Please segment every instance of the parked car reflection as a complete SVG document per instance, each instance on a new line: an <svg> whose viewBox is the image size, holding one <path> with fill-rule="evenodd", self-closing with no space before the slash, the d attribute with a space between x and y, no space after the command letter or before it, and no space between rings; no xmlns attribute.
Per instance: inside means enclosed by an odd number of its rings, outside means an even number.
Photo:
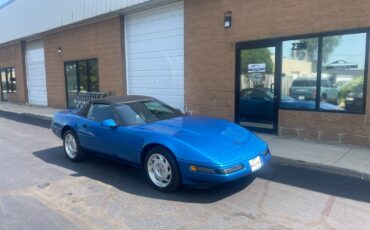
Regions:
<svg viewBox="0 0 370 230"><path fill-rule="evenodd" d="M316 84L317 79L314 77L306 78L308 77L301 77L294 80L290 89L290 96L296 99L303 100L312 100L314 101L316 97L316 88L317 82ZM321 93L320 100L329 102L333 104L339 104L340 100L338 88L337 88L331 84L331 82L327 79L322 79L321 82L321 87L320 91Z"/></svg>
<svg viewBox="0 0 370 230"><path fill-rule="evenodd" d="M345 110L349 112L354 112L358 113L362 112L363 102L363 85L359 85L353 92L351 92L346 96L345 101Z"/></svg>
<svg viewBox="0 0 370 230"><path fill-rule="evenodd" d="M262 122L267 121L271 121L273 117L274 112L273 93L270 88L249 88L241 90L240 95L240 114L242 121ZM315 109L315 101L297 100L291 97L284 95L282 95L280 104L280 108L298 109L305 110L311 110ZM344 111L344 109L338 106L324 102L320 102L320 109L325 110L333 110Z"/></svg>

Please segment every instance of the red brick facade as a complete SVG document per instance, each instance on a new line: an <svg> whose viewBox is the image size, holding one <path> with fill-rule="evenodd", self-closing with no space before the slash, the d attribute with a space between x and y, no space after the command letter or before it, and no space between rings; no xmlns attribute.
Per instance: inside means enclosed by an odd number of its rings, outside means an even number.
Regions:
<svg viewBox="0 0 370 230"><path fill-rule="evenodd" d="M121 28L120 17L117 17L99 22L52 34L43 38L45 53L45 62L47 79L48 99L48 106L66 108L66 93L65 86L64 63L66 61L81 60L85 59L98 58L99 83L100 91L106 91L113 92L117 95L122 95L124 92L124 78L125 80L123 65L124 62L122 48ZM62 50L62 53L58 53L59 46Z"/></svg>
<svg viewBox="0 0 370 230"><path fill-rule="evenodd" d="M226 0L185 0L185 96L188 109L196 113L227 118L233 120L235 109L235 43L239 42L304 34L366 27L370 27L370 1L361 1L332 0L326 1L317 0L307 1L303 0L295 1L286 0L282 1L263 0L257 1L236 0L232 1ZM279 111L279 135L325 142L351 144L370 147L370 96L368 92L367 99L366 115L355 115L315 112ZM232 11L232 27L228 29L223 28L223 18L226 11ZM370 81L368 81L368 90L370 87Z"/></svg>
<svg viewBox="0 0 370 230"><path fill-rule="evenodd" d="M26 103L27 93L25 68L24 65L24 54L23 47L21 42L17 42L9 45L0 46L0 68L4 68L13 67L15 68L15 72L17 85L17 92L12 93L8 93L8 101L14 103Z"/></svg>

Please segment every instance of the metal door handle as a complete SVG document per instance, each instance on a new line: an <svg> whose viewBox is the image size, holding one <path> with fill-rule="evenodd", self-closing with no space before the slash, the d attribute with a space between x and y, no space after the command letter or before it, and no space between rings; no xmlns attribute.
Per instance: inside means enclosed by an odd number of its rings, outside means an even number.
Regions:
<svg viewBox="0 0 370 230"><path fill-rule="evenodd" d="M273 93L274 85L274 83L271 83L270 88L270 92Z"/></svg>

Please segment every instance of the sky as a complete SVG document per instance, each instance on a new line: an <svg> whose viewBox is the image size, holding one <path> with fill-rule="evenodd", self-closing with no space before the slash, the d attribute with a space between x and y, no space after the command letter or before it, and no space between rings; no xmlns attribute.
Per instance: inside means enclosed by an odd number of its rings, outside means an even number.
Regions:
<svg viewBox="0 0 370 230"><path fill-rule="evenodd" d="M338 45L334 50L329 56L326 64L328 64L338 60L344 60L348 62L353 62L358 64L359 69L363 69L364 67L365 56L366 44L366 33L355 34L345 35L341 36L341 39ZM289 58L291 51L291 42L300 42L297 40L295 41L289 41L283 44L283 57Z"/></svg>
<svg viewBox="0 0 370 230"><path fill-rule="evenodd" d="M11 0L0 0L0 7L4 4L10 1Z"/></svg>
<svg viewBox="0 0 370 230"><path fill-rule="evenodd" d="M344 35L341 40L339 44L336 48L331 54L328 59L328 63L330 63L337 60L344 60L348 62L354 62L358 64L360 69L364 68L365 55L366 47L366 34L362 33L363 34L348 35Z"/></svg>

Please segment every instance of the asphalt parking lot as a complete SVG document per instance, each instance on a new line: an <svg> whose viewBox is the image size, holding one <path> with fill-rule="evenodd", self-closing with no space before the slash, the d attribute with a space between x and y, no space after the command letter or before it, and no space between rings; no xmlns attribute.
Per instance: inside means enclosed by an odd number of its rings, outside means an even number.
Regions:
<svg viewBox="0 0 370 230"><path fill-rule="evenodd" d="M272 164L257 173L255 179L247 177L235 182L207 189L198 189L186 188L170 194L161 193L151 188L141 170L93 156L83 163L71 163L65 156L61 146L62 141L53 135L49 128L49 121L0 111L0 229L183 229L367 229L370 224L370 183L362 180L304 169Z"/></svg>

